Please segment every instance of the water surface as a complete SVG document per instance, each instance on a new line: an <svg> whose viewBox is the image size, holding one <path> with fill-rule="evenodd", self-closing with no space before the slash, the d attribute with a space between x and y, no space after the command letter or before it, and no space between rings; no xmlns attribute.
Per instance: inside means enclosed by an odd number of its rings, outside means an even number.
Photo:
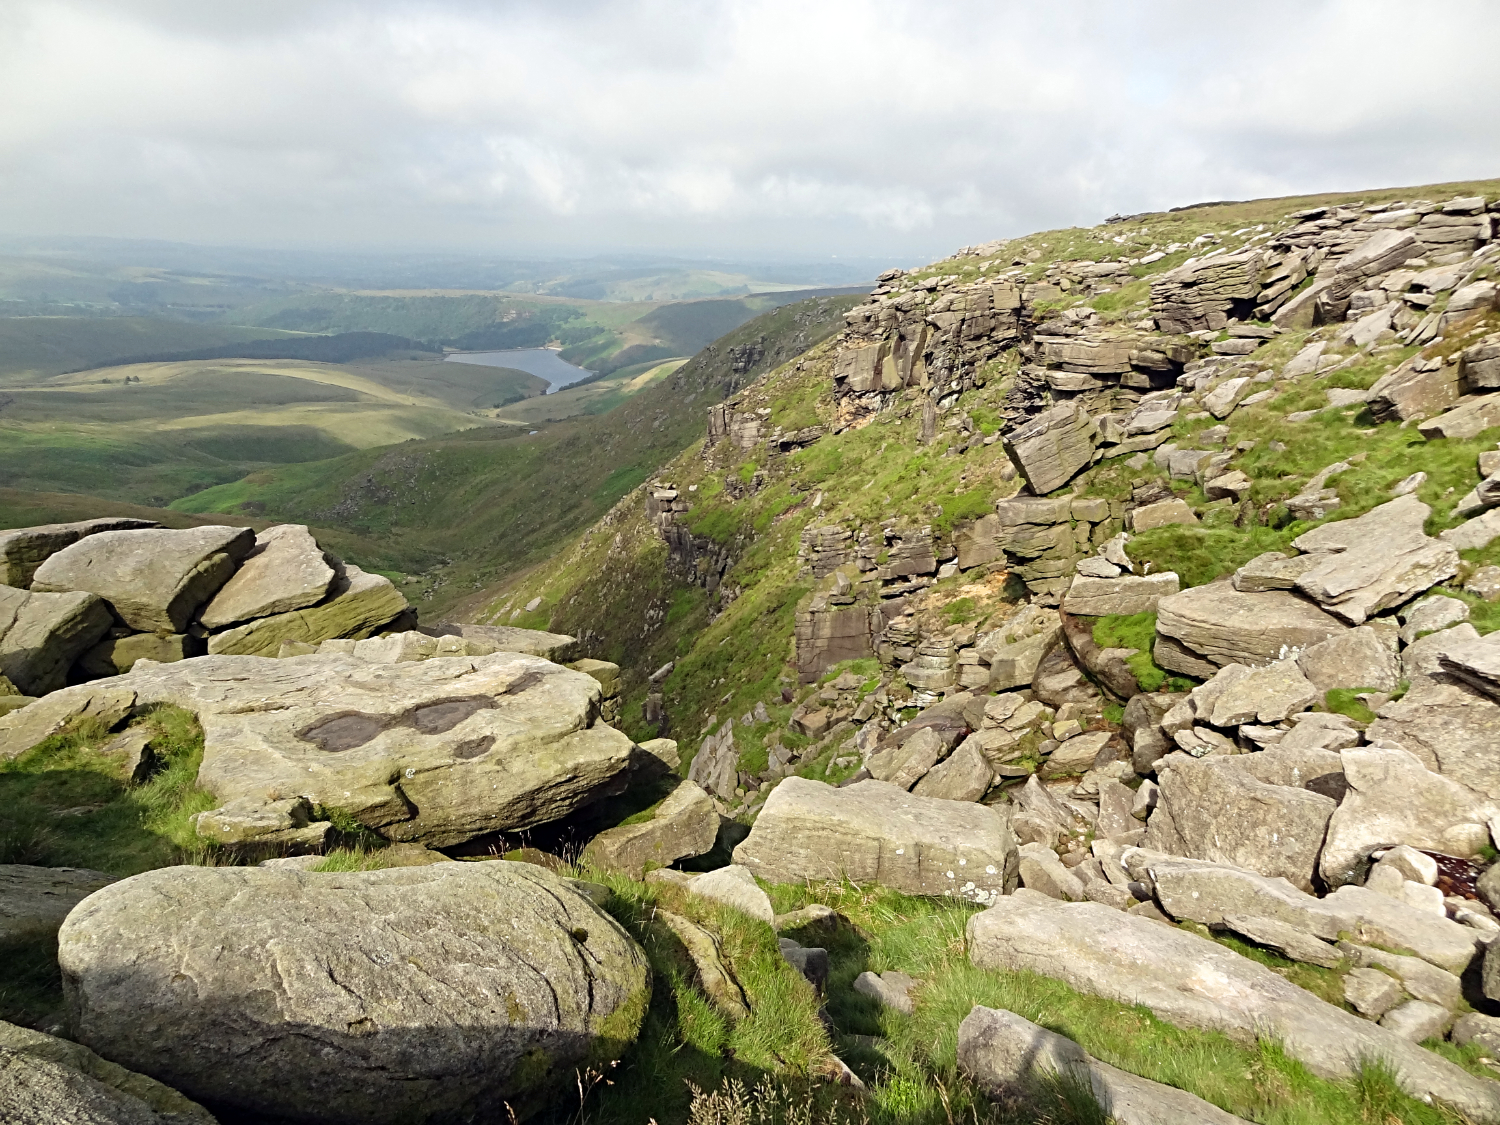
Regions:
<svg viewBox="0 0 1500 1125"><path fill-rule="evenodd" d="M482 352L454 353L445 357L447 361L519 369L547 380L549 394L588 377L594 373L562 360L555 350L544 348L533 348Z"/></svg>

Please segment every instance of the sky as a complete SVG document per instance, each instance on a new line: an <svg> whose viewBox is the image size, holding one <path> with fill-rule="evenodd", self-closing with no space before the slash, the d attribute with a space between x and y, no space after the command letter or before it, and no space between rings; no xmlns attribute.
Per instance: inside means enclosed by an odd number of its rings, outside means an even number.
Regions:
<svg viewBox="0 0 1500 1125"><path fill-rule="evenodd" d="M625 252L814 259L837 255L930 261L967 244L1197 202L1500 176L1499 4L1492 0L1262 0L1254 5L1196 0L857 0L561 0L501 2L426 0L0 0L0 235L150 238L224 245L576 255Z"/></svg>

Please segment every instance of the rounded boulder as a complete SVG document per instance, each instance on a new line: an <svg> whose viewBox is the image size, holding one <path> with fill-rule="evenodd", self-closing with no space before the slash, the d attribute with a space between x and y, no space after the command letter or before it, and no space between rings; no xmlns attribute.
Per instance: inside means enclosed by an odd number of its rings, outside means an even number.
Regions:
<svg viewBox="0 0 1500 1125"><path fill-rule="evenodd" d="M650 973L644 954L622 927L563 880L537 867L503 862L477 862L347 873L263 868L166 867L115 883L78 904L59 932L59 958L75 1038L106 1058L157 1079L216 1110L332 1125L506 1119L506 1104L523 1116L578 1067L615 1056L634 1038L650 997Z"/></svg>

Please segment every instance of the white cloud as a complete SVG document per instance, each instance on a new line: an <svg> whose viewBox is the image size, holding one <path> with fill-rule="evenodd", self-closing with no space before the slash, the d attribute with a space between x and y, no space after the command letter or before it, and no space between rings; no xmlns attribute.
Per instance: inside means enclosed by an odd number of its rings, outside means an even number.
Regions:
<svg viewBox="0 0 1500 1125"><path fill-rule="evenodd" d="M1500 10L1487 0L1411 5L1382 0L1264 1L1253 9L1176 0L1052 4L806 0L622 0L593 3L281 0L10 0L0 15L0 227L11 233L87 233L229 242L465 247L490 251L649 249L673 251L936 256L967 242L1194 201L1500 174L1500 76L1481 48L1500 31Z"/></svg>

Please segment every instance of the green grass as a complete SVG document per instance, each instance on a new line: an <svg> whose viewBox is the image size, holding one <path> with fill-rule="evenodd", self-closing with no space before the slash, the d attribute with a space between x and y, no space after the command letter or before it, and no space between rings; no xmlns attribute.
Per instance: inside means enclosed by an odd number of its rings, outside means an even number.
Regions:
<svg viewBox="0 0 1500 1125"><path fill-rule="evenodd" d="M1112 615L1094 619L1093 640L1102 648L1130 648L1138 650L1125 660L1143 691L1156 692L1165 685L1170 692L1191 690L1192 682L1162 669L1155 664L1152 654L1155 640L1156 615L1150 612L1133 615Z"/></svg>
<svg viewBox="0 0 1500 1125"><path fill-rule="evenodd" d="M50 737L15 759L0 763L0 803L8 812L0 836L0 862L90 868L122 876L176 863L205 861L218 852L197 837L188 819L195 813L216 807L216 798L196 785L202 750L202 734L194 715L174 707L153 708L140 722L152 733L151 747L165 767L142 785L128 785L119 760L97 752L112 737L103 728L88 722Z"/></svg>
<svg viewBox="0 0 1500 1125"><path fill-rule="evenodd" d="M651 1002L636 1042L627 1051L609 1085L596 1085L585 1106L588 1121L603 1125L637 1125L653 1118L662 1125L687 1121L692 1099L691 1085L712 1092L731 1079L750 1087L771 1076L805 1089L825 1067L832 1047L817 1015L818 1002L811 986L782 959L772 928L732 909L689 897L673 886L642 883L587 869L579 874L605 884L614 892L607 908L644 947L655 977ZM737 1023L717 1009L695 983L693 971L677 940L655 915L658 908L668 909L703 925L720 938L723 956L750 1003L751 1015ZM542 1119L545 1123L576 1120L577 1104L551 1106Z"/></svg>
<svg viewBox="0 0 1500 1125"><path fill-rule="evenodd" d="M1362 702L1355 697L1359 694L1376 691L1372 688L1353 688L1351 689L1331 689L1325 693L1325 707L1330 712L1345 715L1359 722L1368 723L1373 722L1377 716Z"/></svg>
<svg viewBox="0 0 1500 1125"><path fill-rule="evenodd" d="M1333 1081L1318 1078L1272 1043L1245 1044L1214 1033L1188 1032L1156 1019L1148 1010L1081 994L1058 981L1028 973L1001 973L975 968L965 956L964 925L976 907L935 899L913 899L888 890L835 884L818 887L771 887L775 907L782 912L815 900L827 903L851 923L827 941L832 962L828 1009L836 1027L835 1041L871 1088L870 1121L915 1125L943 1125L950 1120L984 1118L986 1108L956 1069L956 1028L975 1004L1006 1009L1073 1039L1098 1058L1134 1073L1185 1089L1233 1113L1267 1125L1300 1125L1397 1121L1457 1125L1458 1116L1406 1096L1384 1069L1368 1065L1355 1080ZM865 971L901 970L921 980L915 1015L907 1018L852 992L853 977ZM1289 963L1271 953L1249 947L1239 951L1320 992L1328 992L1333 974ZM877 1036L875 1050L855 1047L854 1035Z"/></svg>

